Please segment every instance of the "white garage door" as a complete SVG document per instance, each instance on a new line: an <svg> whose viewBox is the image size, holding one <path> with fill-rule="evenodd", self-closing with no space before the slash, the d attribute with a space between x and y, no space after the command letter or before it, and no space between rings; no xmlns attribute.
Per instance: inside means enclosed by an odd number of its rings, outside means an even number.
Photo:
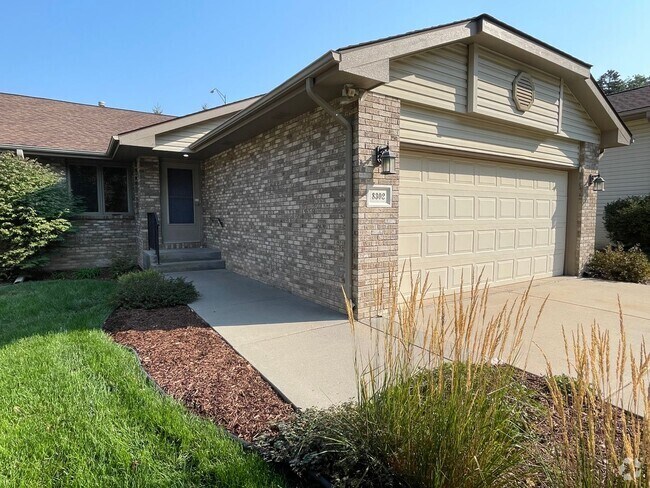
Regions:
<svg viewBox="0 0 650 488"><path fill-rule="evenodd" d="M473 273L482 272L483 278L497 285L529 280L533 277L547 277L563 274L566 225L567 191L567 172L517 165L469 160L451 157L405 153L400 157L399 238L400 269L404 264L423 276L428 275L433 288L437 291L439 282L447 290L458 289L462 278L467 285Z"/></svg>

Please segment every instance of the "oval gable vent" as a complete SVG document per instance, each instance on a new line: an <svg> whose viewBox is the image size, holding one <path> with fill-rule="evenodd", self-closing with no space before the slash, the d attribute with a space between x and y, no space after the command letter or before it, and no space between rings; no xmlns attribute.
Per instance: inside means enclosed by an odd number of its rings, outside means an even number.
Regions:
<svg viewBox="0 0 650 488"><path fill-rule="evenodd" d="M513 82L513 99L518 110L523 111L521 112L528 110L532 105L535 99L535 89L532 77L527 72L520 72L515 78Z"/></svg>

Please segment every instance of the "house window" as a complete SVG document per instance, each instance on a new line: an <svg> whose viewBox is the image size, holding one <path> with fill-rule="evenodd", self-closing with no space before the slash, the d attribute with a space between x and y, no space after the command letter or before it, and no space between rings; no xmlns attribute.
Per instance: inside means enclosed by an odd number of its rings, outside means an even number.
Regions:
<svg viewBox="0 0 650 488"><path fill-rule="evenodd" d="M130 213L130 180L128 167L95 165L85 165L71 164L69 168L69 177L71 193L80 199L87 213L103 214L124 213Z"/></svg>

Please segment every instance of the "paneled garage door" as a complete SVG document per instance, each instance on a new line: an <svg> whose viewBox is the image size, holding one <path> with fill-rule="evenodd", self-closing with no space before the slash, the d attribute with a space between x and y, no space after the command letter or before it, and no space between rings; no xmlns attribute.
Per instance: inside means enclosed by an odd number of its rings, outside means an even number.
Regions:
<svg viewBox="0 0 650 488"><path fill-rule="evenodd" d="M414 273L428 274L430 283L436 291L440 282L446 290L458 289L463 278L466 284L470 281L473 273L482 272L484 278L497 285L529 280L533 277L548 277L563 274L566 225L567 191L567 172L518 165L469 160L451 157L405 153L400 157L399 220L399 245L400 265L411 266Z"/></svg>

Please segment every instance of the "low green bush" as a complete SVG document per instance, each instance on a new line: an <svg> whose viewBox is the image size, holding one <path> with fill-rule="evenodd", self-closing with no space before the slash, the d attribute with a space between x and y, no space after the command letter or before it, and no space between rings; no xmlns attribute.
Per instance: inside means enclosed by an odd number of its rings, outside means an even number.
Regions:
<svg viewBox="0 0 650 488"><path fill-rule="evenodd" d="M112 260L110 266L110 271L112 278L116 279L125 274L136 271L138 268L137 264L134 258L126 255L116 255Z"/></svg>
<svg viewBox="0 0 650 488"><path fill-rule="evenodd" d="M74 279L95 279L99 278L101 274L101 270L98 268L82 268L75 271L73 275Z"/></svg>
<svg viewBox="0 0 650 488"><path fill-rule="evenodd" d="M650 281L650 261L645 253L636 245L627 251L622 245L615 247L608 246L605 250L597 251L587 265L585 270L585 274L590 277L598 278L607 280L631 282L636 283L646 283Z"/></svg>
<svg viewBox="0 0 650 488"><path fill-rule="evenodd" d="M605 206L603 220L605 227L612 242L620 242L627 248L637 245L646 253L650 253L650 194L643 196L632 196L611 202Z"/></svg>
<svg viewBox="0 0 650 488"><path fill-rule="evenodd" d="M118 278L118 285L113 298L114 305L128 309L139 308L149 309L169 307L188 304L197 299L199 295L194 285L183 278L167 278L153 269L140 272L134 272L123 275Z"/></svg>
<svg viewBox="0 0 650 488"><path fill-rule="evenodd" d="M369 426L365 426L357 404L349 403L323 410L309 409L302 412L289 422L280 424L277 433L257 437L255 443L267 462L287 465L301 478L306 479L309 472L316 473L324 477L336 486L376 486L389 487L404 486L402 481L385 460L376 456L374 447L367 432Z"/></svg>

